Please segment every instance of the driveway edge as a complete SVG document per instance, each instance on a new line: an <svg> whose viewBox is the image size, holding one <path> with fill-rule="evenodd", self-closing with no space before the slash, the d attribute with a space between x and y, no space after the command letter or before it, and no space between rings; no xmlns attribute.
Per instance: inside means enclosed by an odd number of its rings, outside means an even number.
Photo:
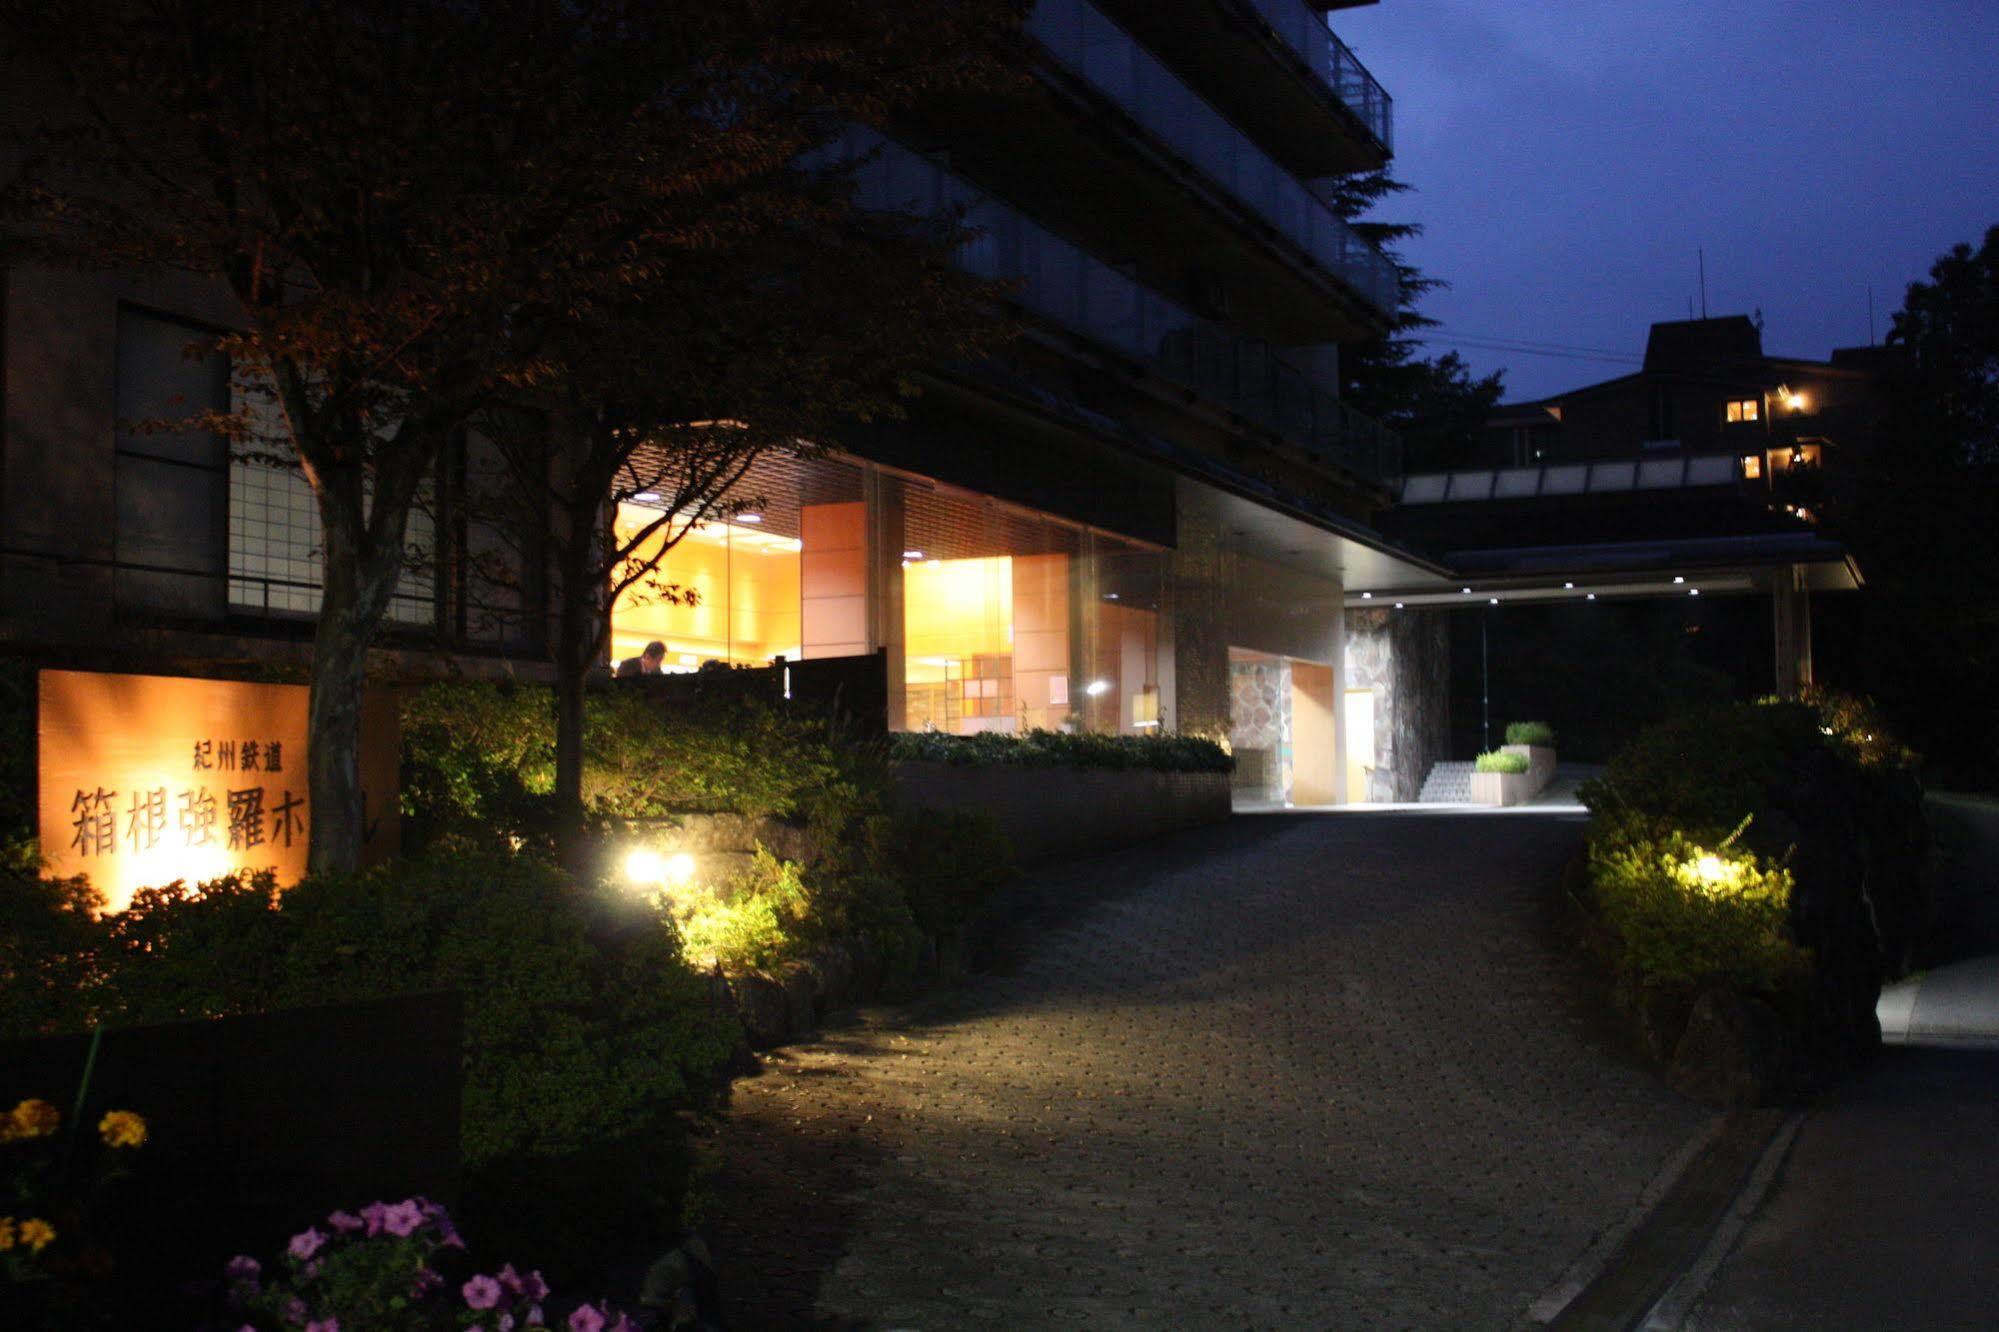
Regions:
<svg viewBox="0 0 1999 1332"><path fill-rule="evenodd" d="M1569 1282L1561 1283L1530 1310L1530 1319L1557 1332L1628 1332L1645 1325L1668 1301L1683 1295L1689 1306L1705 1286L1684 1280L1701 1269L1716 1246L1723 1256L1741 1230L1737 1225L1725 1238L1720 1234L1733 1212L1752 1213L1795 1131L1799 1115L1776 1110L1731 1111L1693 1150L1676 1154L1660 1177L1673 1176L1652 1207L1625 1233L1596 1273L1565 1303L1556 1306L1555 1298L1572 1288ZM1593 1249L1597 1253L1612 1245L1605 1241Z"/></svg>

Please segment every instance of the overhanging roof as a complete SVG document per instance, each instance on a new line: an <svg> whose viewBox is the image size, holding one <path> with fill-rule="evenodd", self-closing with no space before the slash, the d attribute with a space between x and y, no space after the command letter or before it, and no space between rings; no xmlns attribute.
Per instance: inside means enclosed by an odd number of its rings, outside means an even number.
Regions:
<svg viewBox="0 0 1999 1332"><path fill-rule="evenodd" d="M1384 602L1409 606L1464 606L1496 602L1554 602L1598 599L1769 593L1786 570L1799 569L1807 590L1824 592L1854 590L1864 583L1859 568L1843 546L1808 532L1782 532L1577 545L1471 549L1446 553L1443 561L1459 574L1456 585L1439 590L1426 580L1388 587L1348 585L1349 607L1377 606Z"/></svg>

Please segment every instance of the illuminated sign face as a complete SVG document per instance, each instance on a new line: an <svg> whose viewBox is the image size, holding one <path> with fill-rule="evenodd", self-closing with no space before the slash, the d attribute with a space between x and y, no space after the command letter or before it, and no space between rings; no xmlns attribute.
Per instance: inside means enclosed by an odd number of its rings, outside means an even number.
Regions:
<svg viewBox="0 0 1999 1332"><path fill-rule="evenodd" d="M39 685L40 848L54 876L86 875L106 895L109 910L123 909L137 889L182 879L192 883L240 870L272 869L283 884L304 874L310 818L306 773L307 689L301 686L44 670Z"/></svg>

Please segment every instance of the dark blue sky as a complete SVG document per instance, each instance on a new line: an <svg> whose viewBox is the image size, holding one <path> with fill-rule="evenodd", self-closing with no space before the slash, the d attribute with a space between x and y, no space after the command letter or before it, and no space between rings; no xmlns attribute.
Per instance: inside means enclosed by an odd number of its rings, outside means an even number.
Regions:
<svg viewBox="0 0 1999 1332"><path fill-rule="evenodd" d="M1404 247L1421 269L1452 284L1420 307L1444 323L1430 348L1457 347L1478 371L1505 368L1508 399L1534 398L1629 371L1631 362L1534 355L1472 344L1508 339L1639 356L1652 320L1683 319L1698 296L1696 250L1704 247L1710 314L1764 312L1766 352L1812 358L1868 340L1867 286L1873 284L1877 333L1938 255L1999 221L1999 0L1641 0L1387 0L1333 15L1333 27L1396 98L1397 175L1417 188L1380 211L1383 219L1419 221L1427 233Z"/></svg>

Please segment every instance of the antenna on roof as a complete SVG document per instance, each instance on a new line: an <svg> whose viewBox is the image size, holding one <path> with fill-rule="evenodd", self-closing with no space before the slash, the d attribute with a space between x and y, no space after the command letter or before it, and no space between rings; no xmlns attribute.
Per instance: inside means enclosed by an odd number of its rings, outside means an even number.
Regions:
<svg viewBox="0 0 1999 1332"><path fill-rule="evenodd" d="M1697 248L1697 260L1699 276L1700 310L1700 318L1705 321L1708 317L1707 297L1705 285L1704 248Z"/></svg>
<svg viewBox="0 0 1999 1332"><path fill-rule="evenodd" d="M1876 345L1874 299L1871 282L1867 286L1867 296L1869 343L1870 347Z"/></svg>

